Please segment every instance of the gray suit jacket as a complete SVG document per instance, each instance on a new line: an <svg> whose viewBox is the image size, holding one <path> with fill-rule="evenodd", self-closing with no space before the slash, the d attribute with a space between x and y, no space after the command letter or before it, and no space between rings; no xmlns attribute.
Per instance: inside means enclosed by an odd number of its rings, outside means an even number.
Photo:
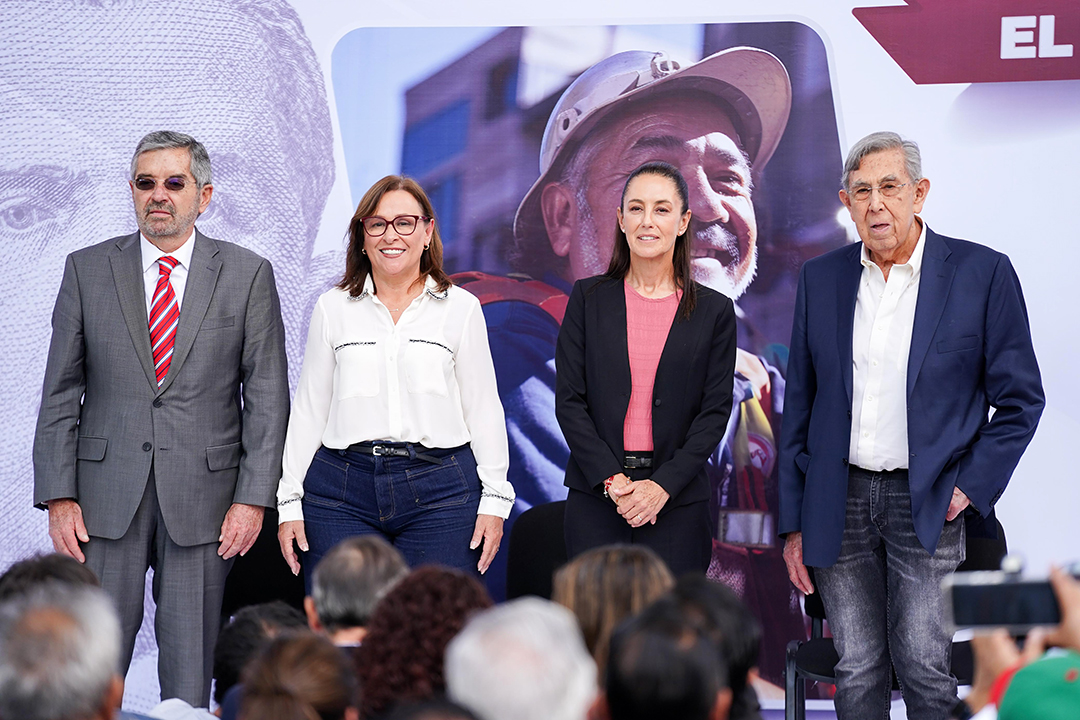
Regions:
<svg viewBox="0 0 1080 720"><path fill-rule="evenodd" d="M138 233L110 240L69 254L52 321L53 330L34 445L35 505L65 497L79 500L89 534L114 540L124 535L139 505L153 464L159 504L171 539L183 546L217 542L224 516L232 502L272 507L279 478L289 401L283 324L270 262L237 245L212 239L197 231L169 373L159 390L153 370Z"/></svg>

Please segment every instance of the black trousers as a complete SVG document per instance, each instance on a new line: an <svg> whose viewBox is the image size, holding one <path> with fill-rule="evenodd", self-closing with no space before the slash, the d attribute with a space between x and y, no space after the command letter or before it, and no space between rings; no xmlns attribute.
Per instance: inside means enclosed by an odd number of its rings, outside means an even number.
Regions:
<svg viewBox="0 0 1080 720"><path fill-rule="evenodd" d="M675 577L690 573L704 575L708 569L712 552L712 539L707 500L668 508L658 518L655 525L647 524L639 528L632 528L618 512L615 504L611 499L571 489L567 497L564 531L568 557L572 558L592 548L612 544L639 544L650 548L664 560ZM639 472L646 478L650 471L646 469L631 474L631 480Z"/></svg>

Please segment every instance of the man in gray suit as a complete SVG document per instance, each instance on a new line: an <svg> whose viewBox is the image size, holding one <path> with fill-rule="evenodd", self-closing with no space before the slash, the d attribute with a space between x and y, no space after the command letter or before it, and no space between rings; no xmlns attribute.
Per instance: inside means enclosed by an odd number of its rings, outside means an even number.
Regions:
<svg viewBox="0 0 1080 720"><path fill-rule="evenodd" d="M193 225L212 197L210 162L204 147L191 136L162 130L142 138L132 159L130 184L139 231L69 254L53 315L53 327L34 446L35 505L48 508L50 535L56 550L88 563L118 604L122 621L124 666L129 663L142 617L144 572L152 566L162 698L178 697L197 707L208 705L212 663L225 579L234 556L246 553L258 535L265 507L271 506L278 481L289 401L283 327L271 263L244 248L204 236Z"/></svg>

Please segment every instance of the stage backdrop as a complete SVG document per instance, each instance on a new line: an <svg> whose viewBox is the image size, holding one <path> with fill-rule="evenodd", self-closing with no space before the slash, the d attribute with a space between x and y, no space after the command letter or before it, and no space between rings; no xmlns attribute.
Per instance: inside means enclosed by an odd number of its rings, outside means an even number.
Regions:
<svg viewBox="0 0 1080 720"><path fill-rule="evenodd" d="M919 142L931 191L922 216L938 232L981 242L1009 254L1023 283L1048 401L1039 430L997 508L1011 547L1037 572L1080 555L1075 519L1080 501L1069 450L1080 430L1080 386L1070 368L1076 353L1078 283L1070 275L1080 259L1071 218L1073 170L1080 160L1080 10L1067 1L939 1L883 6L762 0L745 12L737 4L686 0L676 3L621 2L617 16L600 0L561 0L518 7L481 1L384 3L184 0L163 8L134 1L7 1L0 22L0 211L0 529L0 568L49 546L46 514L32 508L31 444L49 335L49 316L67 252L136 229L125 177L135 141L151 129L187 131L206 143L214 163L215 197L199 226L207 234L247 245L274 261L287 329L291 380L297 379L311 305L342 272L343 237L351 211L364 191L384 174L404 172L417 177L433 197L451 271L483 298L513 450L511 474L520 498L514 516L533 504L561 498L566 448L554 420L552 349L559 319L542 301L561 298L575 278L604 269L613 219L609 188L644 147L661 159L687 162L660 142L620 145L634 127L671 115L707 139L718 110L739 102L708 84L617 104L552 155L540 156L560 95L581 73L619 53L649 68L715 68L725 59L764 51L775 57L790 89L773 84L770 97L790 109L774 123L780 136L772 156L753 157L753 206L736 219L712 217L704 194L696 200L697 277L736 298L740 311L740 388L727 438L710 461L716 534L711 575L734 586L761 616L767 630L761 669L766 680L780 685L783 644L804 633L798 596L786 580L775 536L775 440L782 418L786 350L797 271L804 260L853 240L854 230L836 196L844 150L873 130L892 129ZM148 619L138 646L126 705L143 710L155 702L153 640ZM560 183L572 188L579 220L569 238L538 200L547 186ZM748 65L734 61L702 74L722 84ZM704 159L695 165L713 192L722 181Z"/></svg>

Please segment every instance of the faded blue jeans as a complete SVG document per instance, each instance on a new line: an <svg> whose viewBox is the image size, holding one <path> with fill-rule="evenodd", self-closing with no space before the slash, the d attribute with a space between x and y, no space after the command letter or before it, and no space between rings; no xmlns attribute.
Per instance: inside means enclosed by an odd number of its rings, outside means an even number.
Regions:
<svg viewBox="0 0 1080 720"><path fill-rule="evenodd" d="M845 526L839 560L829 568L815 568L816 579L840 661L836 668L836 709L839 720L885 720L889 719L892 681L891 668L895 668L909 717L913 720L946 720L956 697L956 680L950 673L952 635L945 629L941 583L964 559L963 515L945 524L936 552L930 556L914 533L906 471L872 472L851 466L849 476Z"/></svg>

